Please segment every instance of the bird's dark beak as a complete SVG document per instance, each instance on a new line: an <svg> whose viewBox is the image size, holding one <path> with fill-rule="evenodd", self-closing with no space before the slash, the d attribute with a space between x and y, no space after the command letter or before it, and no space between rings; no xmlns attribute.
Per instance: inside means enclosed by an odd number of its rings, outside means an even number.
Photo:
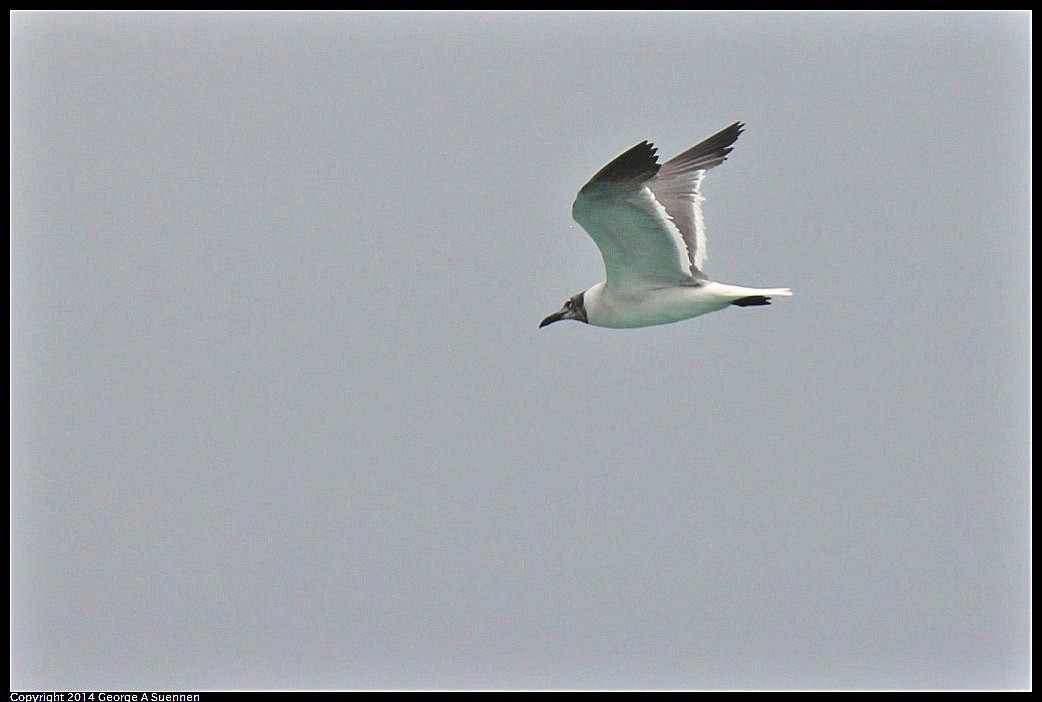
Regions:
<svg viewBox="0 0 1042 702"><path fill-rule="evenodd" d="M539 328L542 328L548 325L566 318L566 310L563 309L547 317L540 323Z"/></svg>

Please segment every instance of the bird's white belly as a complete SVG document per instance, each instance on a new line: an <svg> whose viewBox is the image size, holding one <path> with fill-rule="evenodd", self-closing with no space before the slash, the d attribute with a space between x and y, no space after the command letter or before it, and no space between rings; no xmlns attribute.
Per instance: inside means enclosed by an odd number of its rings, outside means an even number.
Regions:
<svg viewBox="0 0 1042 702"><path fill-rule="evenodd" d="M614 328L631 328L665 324L695 317L727 307L736 297L731 286L711 282L700 286L666 287L646 290L636 294L620 294L607 290L602 283L586 292L584 299L588 320L591 325Z"/></svg>

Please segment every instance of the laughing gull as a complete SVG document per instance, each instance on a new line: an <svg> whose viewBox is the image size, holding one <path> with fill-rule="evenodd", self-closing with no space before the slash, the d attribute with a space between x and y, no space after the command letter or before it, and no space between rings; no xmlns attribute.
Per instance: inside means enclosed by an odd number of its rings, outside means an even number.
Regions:
<svg viewBox="0 0 1042 702"><path fill-rule="evenodd" d="M606 271L606 280L568 299L561 310L543 319L539 328L567 318L597 326L615 328L634 328L682 321L733 305L741 307L769 305L771 296L792 296L790 288L751 288L712 282L701 270L706 257L706 240L700 186L706 171L724 162L745 125L738 121L660 166L654 145L645 140L614 159L581 188L572 208L573 217L589 234L601 251Z"/></svg>

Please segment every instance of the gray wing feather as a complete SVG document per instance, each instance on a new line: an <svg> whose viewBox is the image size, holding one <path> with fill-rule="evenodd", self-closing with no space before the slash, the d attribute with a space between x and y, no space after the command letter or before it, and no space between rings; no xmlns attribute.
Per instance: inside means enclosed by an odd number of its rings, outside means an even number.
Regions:
<svg viewBox="0 0 1042 702"><path fill-rule="evenodd" d="M705 228L702 216L700 186L706 171L724 162L744 127L744 123L736 122L665 163L658 170L654 179L646 184L680 231L686 245L691 264L696 276L701 277L701 268L706 257L706 245Z"/></svg>
<svg viewBox="0 0 1042 702"><path fill-rule="evenodd" d="M654 146L645 140L620 155L599 171L581 188L573 206L573 217L589 234L600 250L605 263L607 284L615 288L641 289L649 285L688 284L692 282L689 253L681 235L665 210L648 187L660 169Z"/></svg>
<svg viewBox="0 0 1042 702"><path fill-rule="evenodd" d="M737 122L662 165L658 163L655 146L645 140L620 155L599 171L581 188L573 206L573 217L591 236L600 250L605 263L608 286L637 289L653 285L673 285L696 284L706 279L700 269L705 257L705 228L702 222L700 184L705 172L724 161L744 126Z"/></svg>

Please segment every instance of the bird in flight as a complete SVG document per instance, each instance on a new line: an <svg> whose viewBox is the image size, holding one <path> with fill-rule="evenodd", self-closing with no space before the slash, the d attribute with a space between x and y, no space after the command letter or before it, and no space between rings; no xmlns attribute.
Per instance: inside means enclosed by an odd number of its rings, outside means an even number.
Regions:
<svg viewBox="0 0 1042 702"><path fill-rule="evenodd" d="M768 305L772 296L792 296L790 288L750 288L711 281L701 270L706 257L706 238L700 186L707 171L724 162L745 125L738 121L660 166L654 145L645 140L614 159L581 188L572 208L573 217L589 234L601 251L607 279L568 299L560 310L542 320L540 328L561 320L573 319L596 326L615 328L633 328L676 322L733 306L742 307Z"/></svg>

